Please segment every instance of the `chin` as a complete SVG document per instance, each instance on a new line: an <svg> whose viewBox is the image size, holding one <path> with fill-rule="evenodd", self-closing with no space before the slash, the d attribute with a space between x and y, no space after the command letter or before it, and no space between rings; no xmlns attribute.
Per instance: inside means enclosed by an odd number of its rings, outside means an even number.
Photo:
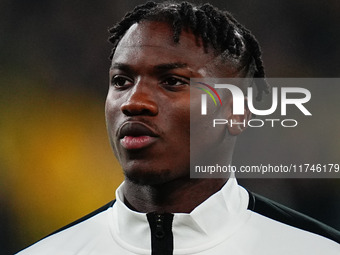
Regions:
<svg viewBox="0 0 340 255"><path fill-rule="evenodd" d="M135 170L130 170L128 171L124 170L124 174L126 179L136 184L141 185L158 185L166 183L174 179L174 175L173 177L171 173L174 172L169 169L155 170L147 170L133 169Z"/></svg>

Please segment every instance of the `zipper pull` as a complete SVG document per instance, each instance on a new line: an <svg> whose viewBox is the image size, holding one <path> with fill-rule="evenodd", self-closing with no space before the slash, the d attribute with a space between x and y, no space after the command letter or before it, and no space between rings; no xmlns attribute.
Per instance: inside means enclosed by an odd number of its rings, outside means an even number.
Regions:
<svg viewBox="0 0 340 255"><path fill-rule="evenodd" d="M155 215L156 227L155 236L160 239L164 238L165 234L164 228L163 223L164 225L164 215L158 214Z"/></svg>
<svg viewBox="0 0 340 255"><path fill-rule="evenodd" d="M151 255L173 255L173 251L174 245L173 239L172 226L174 215L170 213L165 213L161 214L161 213L152 212L146 214L148 220L151 232L151 248L152 252Z"/></svg>

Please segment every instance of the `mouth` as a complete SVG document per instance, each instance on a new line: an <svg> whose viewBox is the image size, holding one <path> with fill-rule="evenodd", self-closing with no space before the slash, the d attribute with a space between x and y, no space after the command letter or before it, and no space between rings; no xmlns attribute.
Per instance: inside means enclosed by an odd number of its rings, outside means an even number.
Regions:
<svg viewBox="0 0 340 255"><path fill-rule="evenodd" d="M127 122L126 122L119 128L118 133L118 137L123 148L127 149L128 150L136 150L144 148L149 146L154 143L157 139L158 135L153 129L146 124L141 122L129 121Z"/></svg>

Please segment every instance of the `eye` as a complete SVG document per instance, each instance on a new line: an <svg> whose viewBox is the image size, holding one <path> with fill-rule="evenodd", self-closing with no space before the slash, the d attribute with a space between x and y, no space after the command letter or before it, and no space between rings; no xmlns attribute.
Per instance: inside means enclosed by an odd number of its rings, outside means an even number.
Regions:
<svg viewBox="0 0 340 255"><path fill-rule="evenodd" d="M163 86L168 87L174 88L177 87L185 86L189 84L189 81L183 78L173 77L167 77L169 78L165 78L161 83Z"/></svg>
<svg viewBox="0 0 340 255"><path fill-rule="evenodd" d="M133 81L131 79L124 76L119 75L115 75L111 80L111 84L117 88L123 88L129 86L133 84Z"/></svg>

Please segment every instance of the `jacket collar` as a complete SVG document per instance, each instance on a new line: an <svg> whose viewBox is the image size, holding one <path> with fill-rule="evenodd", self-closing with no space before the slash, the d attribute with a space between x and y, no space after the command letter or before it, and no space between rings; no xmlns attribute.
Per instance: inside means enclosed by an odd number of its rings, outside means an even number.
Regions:
<svg viewBox="0 0 340 255"><path fill-rule="evenodd" d="M208 248L222 242L233 234L248 219L250 214L247 209L249 198L247 191L237 183L236 179L232 177L227 182L222 189L211 196L190 213L175 213L172 227L174 239L174 249L186 252L193 252ZM140 252L150 250L151 246L151 234L146 214L133 211L126 206L123 201L122 187L124 183L116 191L116 201L112 211L113 222L112 226L115 240L127 248L132 249L136 252Z"/></svg>

